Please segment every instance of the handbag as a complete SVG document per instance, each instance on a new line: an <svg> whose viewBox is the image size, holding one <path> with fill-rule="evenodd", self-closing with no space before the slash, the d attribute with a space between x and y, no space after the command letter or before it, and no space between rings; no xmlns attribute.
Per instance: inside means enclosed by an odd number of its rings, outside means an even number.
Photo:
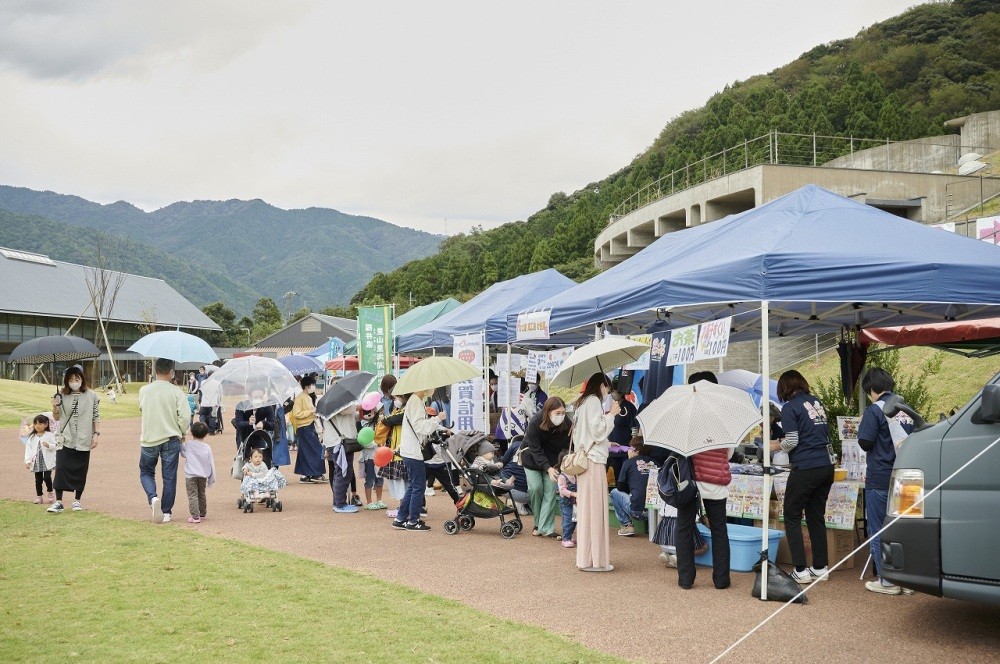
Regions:
<svg viewBox="0 0 1000 664"><path fill-rule="evenodd" d="M422 455L424 461L429 461L436 453L428 438L422 439L416 434L415 430L407 417L404 417L412 432L419 442Z"/></svg>
<svg viewBox="0 0 1000 664"><path fill-rule="evenodd" d="M565 455L560 463L560 471L571 476L577 476L586 472L589 466L588 461L588 455L591 450L598 441L594 441L586 450L578 450L574 452L570 452Z"/></svg>
<svg viewBox="0 0 1000 664"><path fill-rule="evenodd" d="M243 476L242 468L244 463L242 455L238 452L234 458L232 468L232 475L233 479L242 480Z"/></svg>
<svg viewBox="0 0 1000 664"><path fill-rule="evenodd" d="M346 453L353 454L361 451L365 448L358 442L357 438L345 438L331 418L330 422L340 439Z"/></svg>

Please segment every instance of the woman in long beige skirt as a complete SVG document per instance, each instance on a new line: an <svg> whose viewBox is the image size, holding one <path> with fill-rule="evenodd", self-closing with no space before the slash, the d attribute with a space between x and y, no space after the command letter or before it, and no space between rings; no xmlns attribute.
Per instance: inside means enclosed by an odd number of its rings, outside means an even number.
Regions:
<svg viewBox="0 0 1000 664"><path fill-rule="evenodd" d="M608 434L613 429L614 419L619 409L617 402L613 403L610 414L604 414L603 399L610 393L611 383L604 373L595 373L588 381L584 392L576 403L573 434L574 449L587 451L588 470L577 477L577 567L585 571L611 571L609 551L609 522L606 466L609 450Z"/></svg>

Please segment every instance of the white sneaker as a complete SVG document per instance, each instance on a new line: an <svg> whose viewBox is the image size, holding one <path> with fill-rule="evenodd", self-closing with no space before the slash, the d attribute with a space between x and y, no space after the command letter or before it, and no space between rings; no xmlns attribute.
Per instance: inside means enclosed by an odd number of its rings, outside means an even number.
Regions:
<svg viewBox="0 0 1000 664"><path fill-rule="evenodd" d="M865 582L866 589L872 592L889 595L898 595L902 594L902 589L894 584L885 585L879 580Z"/></svg>
<svg viewBox="0 0 1000 664"><path fill-rule="evenodd" d="M169 523L171 520L171 515L169 514L163 514L162 521L162 523Z"/></svg>
<svg viewBox="0 0 1000 664"><path fill-rule="evenodd" d="M828 567L820 568L816 568L810 567L806 569L812 576L815 579L821 581L829 581L829 572Z"/></svg>
<svg viewBox="0 0 1000 664"><path fill-rule="evenodd" d="M436 492L433 488L428 488L426 489L425 490L425 497L429 497L434 496Z"/></svg>
<svg viewBox="0 0 1000 664"><path fill-rule="evenodd" d="M163 515L160 504L160 501L158 497L154 496L151 501L151 517L153 523L158 523L162 521L164 515Z"/></svg>
<svg viewBox="0 0 1000 664"><path fill-rule="evenodd" d="M50 513L60 513L64 511L64 508L61 501L55 501L46 511Z"/></svg>
<svg viewBox="0 0 1000 664"><path fill-rule="evenodd" d="M73 511L82 511L83 509L81 504L80 501L73 501L72 506L71 506Z"/></svg>
<svg viewBox="0 0 1000 664"><path fill-rule="evenodd" d="M793 580L800 584L805 585L812 583L813 579L808 568L802 571L798 571L793 568L790 574Z"/></svg>

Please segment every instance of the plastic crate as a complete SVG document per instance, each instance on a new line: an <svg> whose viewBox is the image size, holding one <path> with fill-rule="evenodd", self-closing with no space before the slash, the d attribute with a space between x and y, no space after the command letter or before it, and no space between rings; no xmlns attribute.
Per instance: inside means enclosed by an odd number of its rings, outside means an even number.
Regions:
<svg viewBox="0 0 1000 664"><path fill-rule="evenodd" d="M761 537L761 528L734 524L727 524L730 546L730 571L751 572L752 568L760 559ZM700 523L696 525L701 535L708 544L708 549L705 553L695 557L696 564L712 567L712 548L711 533L707 527ZM779 541L786 534L780 530L768 529L768 558L773 563L776 559Z"/></svg>

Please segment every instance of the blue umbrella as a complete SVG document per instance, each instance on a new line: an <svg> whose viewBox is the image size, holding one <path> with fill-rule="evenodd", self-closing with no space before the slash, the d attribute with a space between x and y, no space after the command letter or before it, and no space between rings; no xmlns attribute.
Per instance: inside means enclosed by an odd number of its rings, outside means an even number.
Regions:
<svg viewBox="0 0 1000 664"><path fill-rule="evenodd" d="M753 399L755 405L759 408L763 397L763 377L759 374L739 369L722 372L717 377L719 384L735 387L744 391ZM779 407L785 403L777 397L777 380L769 379L769 401Z"/></svg>
<svg viewBox="0 0 1000 664"><path fill-rule="evenodd" d="M307 355L293 354L278 359L278 362L285 366L294 376L304 376L316 372L321 372L325 370L324 365L317 359Z"/></svg>
<svg viewBox="0 0 1000 664"><path fill-rule="evenodd" d="M162 358L169 359L179 362L190 362L211 363L220 359L207 342L200 338L190 334L179 331L164 331L149 334L136 341L128 350L142 355L148 358Z"/></svg>

